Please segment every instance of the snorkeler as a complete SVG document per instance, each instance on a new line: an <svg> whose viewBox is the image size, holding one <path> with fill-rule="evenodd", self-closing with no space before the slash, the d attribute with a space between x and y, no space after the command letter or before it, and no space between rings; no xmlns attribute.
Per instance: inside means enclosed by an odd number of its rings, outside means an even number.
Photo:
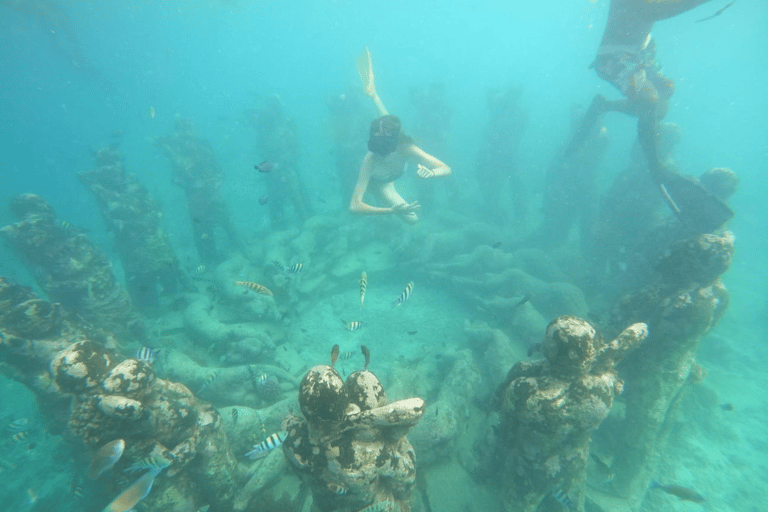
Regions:
<svg viewBox="0 0 768 512"><path fill-rule="evenodd" d="M418 201L408 203L399 195L394 186L394 181L402 176L405 164L410 159L418 160L417 175L425 179L451 174L451 168L435 157L426 153L414 143L412 139L402 132L399 117L388 114L375 89L373 70L370 58L370 54L367 49L358 59L358 68L367 95L373 99L380 115L371 125L368 146L369 151L364 157L357 182L353 192L349 208L350 212L361 214L395 214L411 224L418 221L417 211L420 207ZM367 190L389 207L378 207L367 204L362 200Z"/></svg>
<svg viewBox="0 0 768 512"><path fill-rule="evenodd" d="M606 112L616 111L638 118L638 136L650 172L668 205L685 224L698 232L708 232L718 228L732 217L733 213L724 203L709 193L695 181L676 174L665 168L660 156L658 144L660 120L665 116L669 100L674 90L674 82L663 75L655 60L656 48L650 32L655 22L681 14L709 0L611 0L605 31L595 59L591 65L600 77L617 87L627 99L610 101L599 94L594 97L581 126L577 129L565 153L569 157L581 146L593 127Z"/></svg>

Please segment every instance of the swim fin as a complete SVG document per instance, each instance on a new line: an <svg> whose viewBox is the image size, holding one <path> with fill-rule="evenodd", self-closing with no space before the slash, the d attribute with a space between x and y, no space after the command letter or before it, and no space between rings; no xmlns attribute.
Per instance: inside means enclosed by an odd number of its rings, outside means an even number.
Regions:
<svg viewBox="0 0 768 512"><path fill-rule="evenodd" d="M375 86L375 81L374 74L370 52L366 46L363 52L357 57L356 62L358 70L363 86L365 94L372 97L376 93Z"/></svg>
<svg viewBox="0 0 768 512"><path fill-rule="evenodd" d="M720 228L733 217L734 213L723 201L708 191L696 179L672 173L666 173L663 178L657 181L665 200L682 223L697 234L711 233Z"/></svg>

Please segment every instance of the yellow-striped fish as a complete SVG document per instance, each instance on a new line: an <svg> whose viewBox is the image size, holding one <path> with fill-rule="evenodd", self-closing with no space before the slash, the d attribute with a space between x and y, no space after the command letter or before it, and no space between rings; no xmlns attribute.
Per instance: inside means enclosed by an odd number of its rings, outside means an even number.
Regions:
<svg viewBox="0 0 768 512"><path fill-rule="evenodd" d="M345 329L348 331L354 331L360 329L364 324L364 322L358 321L351 321L347 323L346 322Z"/></svg>
<svg viewBox="0 0 768 512"><path fill-rule="evenodd" d="M268 455L269 452L283 443L286 438L288 433L285 431L279 431L271 435L259 444L253 446L253 449L244 455L251 459L258 459Z"/></svg>
<svg viewBox="0 0 768 512"><path fill-rule="evenodd" d="M16 420L12 422L6 426L6 430L12 433L20 432L28 430L29 422L29 418L22 418Z"/></svg>
<svg viewBox="0 0 768 512"><path fill-rule="evenodd" d="M246 281L236 281L235 284L241 286L248 288L260 294L269 295L273 295L272 291L264 286L254 282Z"/></svg>
<svg viewBox="0 0 768 512"><path fill-rule="evenodd" d="M104 512L126 512L131 510L137 504L147 496L151 490L155 478L163 468L152 468L113 500L104 510Z"/></svg>
<svg viewBox="0 0 768 512"><path fill-rule="evenodd" d="M9 438L9 443L22 443L26 441L28 437L28 431L22 431L14 434Z"/></svg>
<svg viewBox="0 0 768 512"><path fill-rule="evenodd" d="M199 395L200 394L209 387L210 387L213 382L215 381L218 376L218 372L213 372L206 378L202 385L197 394Z"/></svg>
<svg viewBox="0 0 768 512"><path fill-rule="evenodd" d="M362 309L364 301L366 292L367 284L367 274L364 270L361 274L360 279L360 306Z"/></svg>
<svg viewBox="0 0 768 512"><path fill-rule="evenodd" d="M393 302L392 306L395 307L400 305L408 300L413 290L414 285L412 281L409 281L400 296Z"/></svg>

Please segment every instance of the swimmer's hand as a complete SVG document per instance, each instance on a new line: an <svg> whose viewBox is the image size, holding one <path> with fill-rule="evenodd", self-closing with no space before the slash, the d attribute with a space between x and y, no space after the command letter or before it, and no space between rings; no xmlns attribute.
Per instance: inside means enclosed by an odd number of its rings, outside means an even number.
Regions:
<svg viewBox="0 0 768 512"><path fill-rule="evenodd" d="M404 203L395 205L391 207L391 211L395 214L407 214L412 213L421 208L421 206L418 201L415 201L411 203Z"/></svg>
<svg viewBox="0 0 768 512"><path fill-rule="evenodd" d="M421 164L418 164L417 173L419 177L424 178L431 178L436 176L436 172L431 169Z"/></svg>

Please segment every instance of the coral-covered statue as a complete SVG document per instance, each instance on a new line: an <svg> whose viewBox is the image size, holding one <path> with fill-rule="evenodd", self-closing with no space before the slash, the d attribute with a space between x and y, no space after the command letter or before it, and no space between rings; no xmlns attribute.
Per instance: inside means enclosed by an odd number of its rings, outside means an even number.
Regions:
<svg viewBox="0 0 768 512"><path fill-rule="evenodd" d="M414 450L405 435L423 416L425 402L419 398L411 398L388 404L384 390L376 376L367 370L352 372L345 382L334 368L328 365L316 365L306 374L300 386L299 401L305 419L290 415L286 422L287 438L283 445L284 453L293 466L297 468L312 490L314 501L321 511L355 512L372 505L376 510L399 509L405 512L409 511L408 499L415 483L415 459Z"/></svg>
<svg viewBox="0 0 768 512"><path fill-rule="evenodd" d="M496 392L501 405L501 424L498 432L502 448L506 453L502 474L503 486L508 491L503 498L507 511L534 512L548 495L565 503L583 502L583 488L591 434L608 415L614 396L621 393L623 384L614 369L616 363L630 351L638 347L647 335L647 325L640 323L628 327L613 341L606 343L591 324L577 317L563 316L550 323L541 347L545 360L516 363Z"/></svg>

